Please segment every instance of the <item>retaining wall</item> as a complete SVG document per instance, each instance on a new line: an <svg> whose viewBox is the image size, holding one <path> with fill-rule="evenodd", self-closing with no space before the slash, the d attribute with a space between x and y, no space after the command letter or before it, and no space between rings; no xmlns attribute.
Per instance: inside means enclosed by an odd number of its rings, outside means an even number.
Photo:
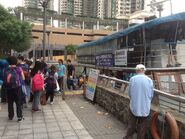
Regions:
<svg viewBox="0 0 185 139"><path fill-rule="evenodd" d="M121 121L125 124L128 124L129 108L129 99L127 94L123 94L118 93L118 91L111 89L100 86L97 86L96 90L95 103L99 104L101 106L107 110L107 111L115 116ZM177 122L179 129L180 134L180 138L178 139L185 139L185 115L181 114L177 113L179 112L174 112L170 111L175 118ZM152 105L151 113L153 113L155 111L159 111L159 107ZM169 131L166 131L166 134L168 134L164 136L170 135L169 134Z"/></svg>

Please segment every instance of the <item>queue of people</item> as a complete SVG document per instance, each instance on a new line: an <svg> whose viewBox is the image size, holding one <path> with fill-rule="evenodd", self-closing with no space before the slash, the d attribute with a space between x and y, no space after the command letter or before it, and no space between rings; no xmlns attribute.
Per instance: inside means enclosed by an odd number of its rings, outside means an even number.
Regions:
<svg viewBox="0 0 185 139"><path fill-rule="evenodd" d="M32 102L32 112L42 111L41 110L39 106L40 106L41 97L44 93L46 103L49 99L51 106L54 102L54 98L56 90L57 91L61 93L62 93L62 98L65 99L64 90L64 86L65 76L67 80L67 86L69 90L71 89L75 89L73 82L75 70L75 67L72 65L71 60L67 60L67 68L64 64L62 59L58 59L58 65L56 66L52 65L50 68L44 61L36 61L33 67L34 68L31 68L31 64L26 61L23 56L18 56L17 58L14 56L9 56L5 61L7 62L2 61L7 65L2 68L4 70L0 70L4 76L0 78L2 84L1 95L1 102L7 102L8 104L8 117L11 121L14 117L14 110L13 106L15 101L16 106L18 122L20 122L24 119L23 116L22 110L27 107L28 102ZM1 63L0 66L2 66Z"/></svg>

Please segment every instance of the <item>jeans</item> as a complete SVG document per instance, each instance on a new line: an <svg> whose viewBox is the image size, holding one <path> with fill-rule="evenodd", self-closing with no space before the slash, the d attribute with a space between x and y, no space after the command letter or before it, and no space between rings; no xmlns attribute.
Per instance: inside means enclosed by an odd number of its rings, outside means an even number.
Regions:
<svg viewBox="0 0 185 139"><path fill-rule="evenodd" d="M62 92L64 89L64 77L62 76L61 75L58 79L58 83Z"/></svg>
<svg viewBox="0 0 185 139"><path fill-rule="evenodd" d="M36 91L34 92L33 93L33 98L32 109L34 110L38 110L39 108L40 101L41 91Z"/></svg>
<svg viewBox="0 0 185 139"><path fill-rule="evenodd" d="M70 91L72 85L73 90L75 90L75 86L72 78L71 80L70 77L67 77L67 86Z"/></svg>
<svg viewBox="0 0 185 139"><path fill-rule="evenodd" d="M18 88L11 89L13 88L9 89L7 89L8 106L8 115L9 119L13 119L14 115L14 109L13 105L15 101L16 105L17 115L18 118L22 118L23 117L22 115L21 100L21 89L20 87Z"/></svg>

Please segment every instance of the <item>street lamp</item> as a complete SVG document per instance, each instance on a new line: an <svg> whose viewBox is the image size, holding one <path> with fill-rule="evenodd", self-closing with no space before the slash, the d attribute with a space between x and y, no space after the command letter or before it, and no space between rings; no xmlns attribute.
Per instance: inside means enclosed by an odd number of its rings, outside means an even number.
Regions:
<svg viewBox="0 0 185 139"><path fill-rule="evenodd" d="M48 4L50 0L41 0L39 1L41 5L43 8L43 59L45 62L46 50L45 52L46 38L46 9Z"/></svg>
<svg viewBox="0 0 185 139"><path fill-rule="evenodd" d="M48 38L48 61L50 61L51 55L51 49L50 45L49 38L51 32L47 32Z"/></svg>

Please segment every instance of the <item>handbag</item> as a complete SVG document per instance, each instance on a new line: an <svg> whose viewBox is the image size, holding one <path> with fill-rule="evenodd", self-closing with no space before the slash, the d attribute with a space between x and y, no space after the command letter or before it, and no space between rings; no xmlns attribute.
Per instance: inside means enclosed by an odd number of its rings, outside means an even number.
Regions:
<svg viewBox="0 0 185 139"><path fill-rule="evenodd" d="M60 89L60 87L57 80L55 80L56 82L56 84L57 88L53 91L59 91Z"/></svg>

